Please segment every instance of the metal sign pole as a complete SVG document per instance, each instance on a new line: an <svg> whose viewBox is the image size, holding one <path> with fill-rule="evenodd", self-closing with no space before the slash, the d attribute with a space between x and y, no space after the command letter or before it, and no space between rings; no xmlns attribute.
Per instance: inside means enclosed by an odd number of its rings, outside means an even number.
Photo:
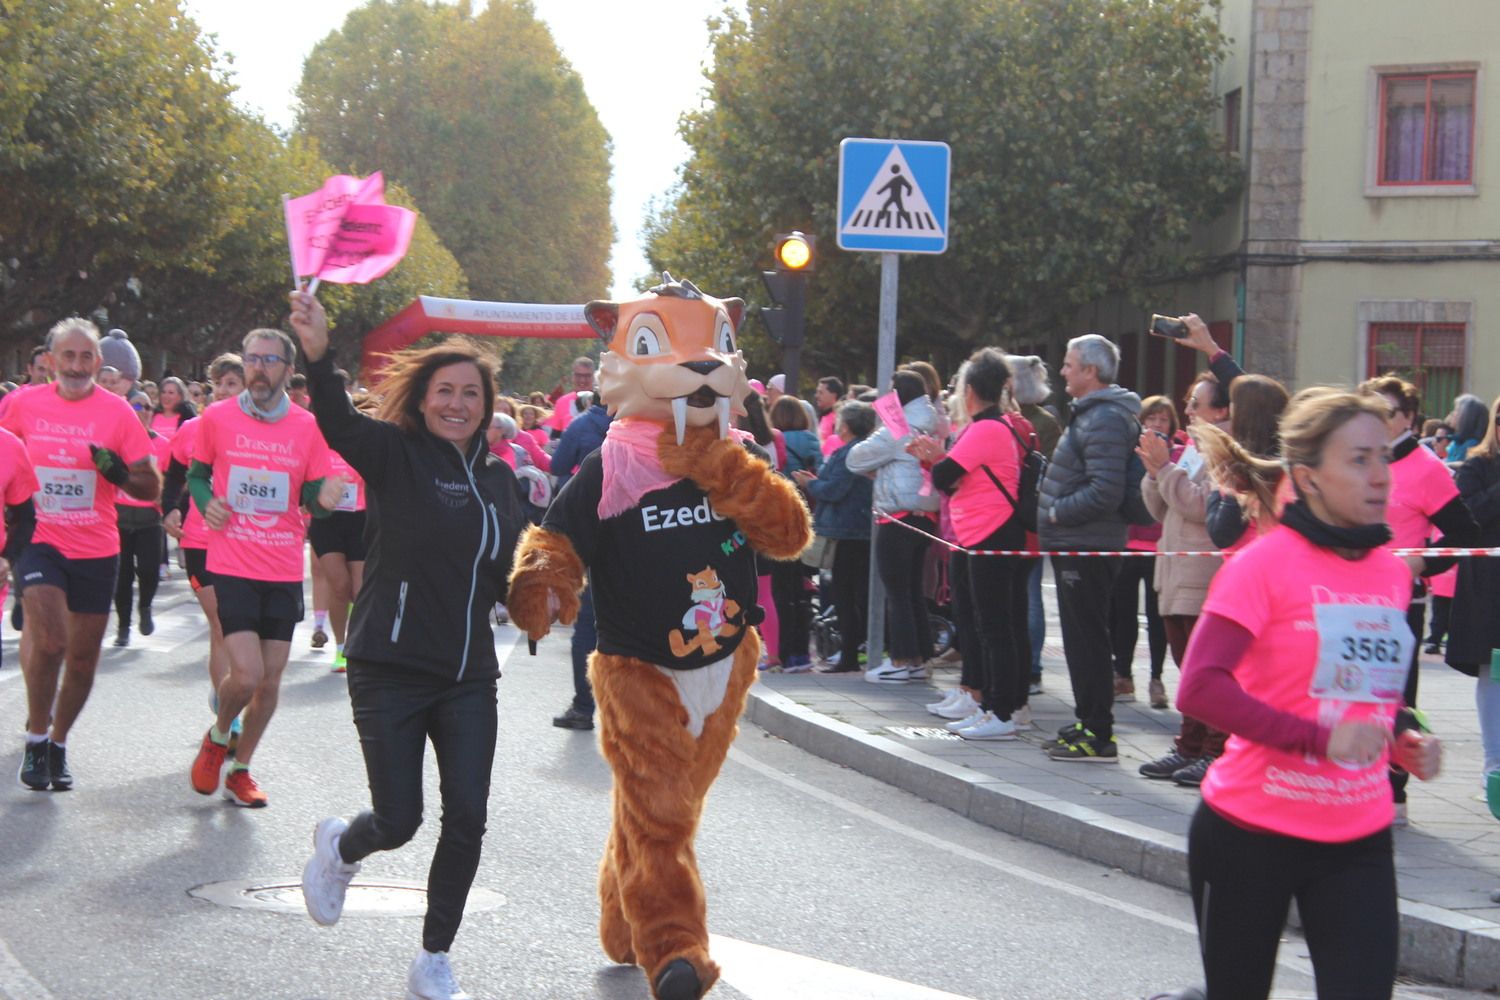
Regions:
<svg viewBox="0 0 1500 1000"><path fill-rule="evenodd" d="M876 388L879 393L887 392L894 372L899 266L899 254L885 251L881 255L881 269ZM885 591L879 574L876 553L877 539L880 526L874 523L872 512L867 645L867 669L877 667L883 659L885 623Z"/></svg>

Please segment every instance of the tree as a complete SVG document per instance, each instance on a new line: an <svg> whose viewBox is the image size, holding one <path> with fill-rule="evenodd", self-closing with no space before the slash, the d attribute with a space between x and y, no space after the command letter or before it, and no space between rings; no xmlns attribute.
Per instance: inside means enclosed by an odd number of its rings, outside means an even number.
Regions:
<svg viewBox="0 0 1500 1000"><path fill-rule="evenodd" d="M296 131L317 140L325 156L342 169L365 174L378 169L407 188L466 272L472 294L487 300L580 302L601 296L608 283L607 257L613 234L608 209L609 140L583 90L580 79L562 57L548 31L525 0L493 0L482 14L470 15L468 7L411 0L373 0L317 45L306 63L298 94L301 104Z"/></svg>
<svg viewBox="0 0 1500 1000"><path fill-rule="evenodd" d="M764 301L756 279L774 232L797 228L819 235L820 260L810 288L805 364L872 376L878 305L878 255L838 252L834 239L839 141L854 136L941 140L953 145L949 251L936 257L907 256L902 262L899 333L904 350L952 365L981 343L1060 343L1077 308L1106 294L1133 295L1183 269L1190 226L1214 217L1232 201L1240 179L1213 128L1212 68L1223 56L1225 40L1199 0L750 0L745 18L729 14L710 24L714 56L705 105L682 120L681 131L692 152L674 191L647 224L647 254L653 265L691 278L711 293ZM775 353L753 325L746 346L758 359Z"/></svg>
<svg viewBox="0 0 1500 1000"><path fill-rule="evenodd" d="M0 101L0 255L0 329L11 330L34 315L53 316L93 303L141 268L181 262L205 274L214 267L214 243L242 220L226 209L225 193L236 181L223 167L236 122L227 81L213 66L211 54L175 0L56 0L5 0L0 30L0 57L6 82Z"/></svg>

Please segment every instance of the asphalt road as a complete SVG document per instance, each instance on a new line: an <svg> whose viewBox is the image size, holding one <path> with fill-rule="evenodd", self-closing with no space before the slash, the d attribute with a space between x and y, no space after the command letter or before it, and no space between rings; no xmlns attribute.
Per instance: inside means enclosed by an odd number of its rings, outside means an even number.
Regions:
<svg viewBox="0 0 1500 1000"><path fill-rule="evenodd" d="M69 743L76 790L63 794L26 792L12 778L0 783L0 998L7 1000L197 1000L201 998L402 998L405 968L420 944L420 916L387 913L392 900L420 913L420 896L400 884L421 885L436 837L435 812L407 848L369 859L357 884L395 884L393 891L358 890L339 926L319 929L299 909L296 885L319 817L352 814L368 802L364 776L343 679L328 672L329 654L308 651L306 625L298 631L278 713L256 759L255 775L271 797L269 809L248 812L191 792L187 772L208 719L204 630L183 586L175 580L162 590L159 634L124 651L107 649L93 696ZM803 752L746 725L712 794L697 843L723 979L711 995L729 1000L873 1000L1137 998L1200 980L1190 902L1177 892L1004 835ZM566 640L547 639L534 659L502 629L501 730L485 854L476 884L493 906L471 909L452 952L461 983L477 998L644 1000L649 994L639 970L610 964L596 944L595 870L607 827L609 774L589 734L557 730L549 722L570 695ZM6 767L18 765L24 707L12 636L0 676L0 731L16 735ZM1305 951L1295 937L1283 945L1277 997L1312 997ZM263 909L229 907L198 897L206 892L244 901L247 887L262 887ZM1399 991L1404 997L1465 997L1477 994L1412 986ZM428 793L435 806L438 776L429 754Z"/></svg>

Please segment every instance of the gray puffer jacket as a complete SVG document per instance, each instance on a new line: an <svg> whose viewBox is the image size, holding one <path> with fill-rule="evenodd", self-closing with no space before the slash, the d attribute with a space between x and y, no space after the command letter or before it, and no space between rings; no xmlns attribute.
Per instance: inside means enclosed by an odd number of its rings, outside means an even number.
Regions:
<svg viewBox="0 0 1500 1000"><path fill-rule="evenodd" d="M883 425L870 436L852 446L846 460L848 470L858 474L874 473L873 503L876 509L887 511L937 511L940 501L938 493L929 487L925 495L921 492L924 481L920 461L905 450L912 435L895 438L888 427ZM938 415L926 396L921 396L903 405L903 413L912 433L933 435L938 423Z"/></svg>
<svg viewBox="0 0 1500 1000"><path fill-rule="evenodd" d="M1073 402L1071 419L1052 455L1040 492L1038 516L1042 549L1089 550L1122 550L1126 547L1128 524L1119 509L1124 498L1127 461L1138 443L1140 399L1135 393L1112 384Z"/></svg>

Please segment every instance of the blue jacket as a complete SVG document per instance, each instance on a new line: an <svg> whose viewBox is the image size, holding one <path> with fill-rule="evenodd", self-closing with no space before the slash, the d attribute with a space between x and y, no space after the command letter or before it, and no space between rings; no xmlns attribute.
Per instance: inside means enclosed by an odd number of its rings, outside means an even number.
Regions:
<svg viewBox="0 0 1500 1000"><path fill-rule="evenodd" d="M806 483L806 491L816 502L814 517L814 531L818 535L836 539L870 539L874 482L868 477L850 472L845 461L853 443L843 446L825 459L817 478Z"/></svg>
<svg viewBox="0 0 1500 1000"><path fill-rule="evenodd" d="M556 484L552 494L556 497L584 459L602 445L610 422L610 417L606 408L596 403L589 410L573 419L560 437L552 456L552 468L556 476Z"/></svg>
<svg viewBox="0 0 1500 1000"><path fill-rule="evenodd" d="M821 462L820 442L814 433L806 430L787 430L782 432L787 453L786 467L783 471L789 475L794 472L802 469L817 473Z"/></svg>

